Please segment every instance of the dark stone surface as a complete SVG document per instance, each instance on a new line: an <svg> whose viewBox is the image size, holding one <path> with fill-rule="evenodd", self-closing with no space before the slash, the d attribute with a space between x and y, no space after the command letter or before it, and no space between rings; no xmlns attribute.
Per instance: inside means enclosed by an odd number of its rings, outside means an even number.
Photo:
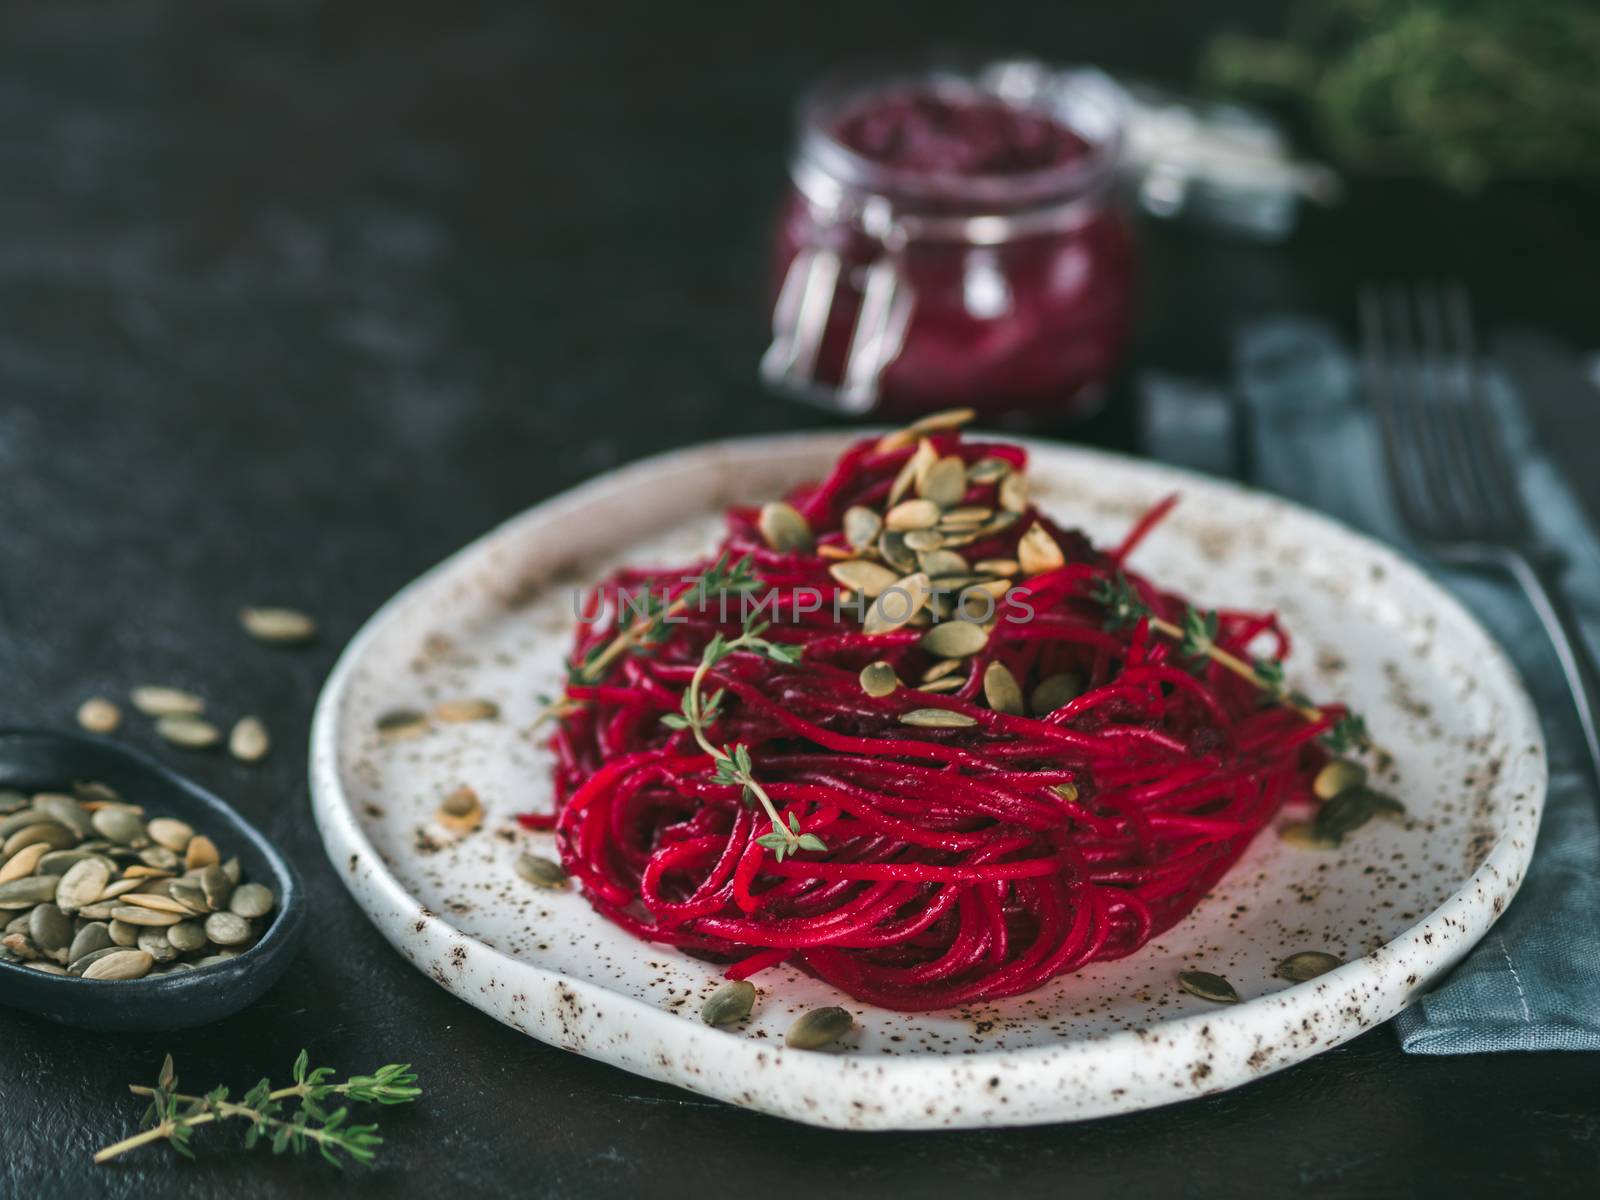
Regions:
<svg viewBox="0 0 1600 1200"><path fill-rule="evenodd" d="M700 1100L524 1039L450 997L404 963L363 919L324 860L308 814L305 734L317 688L345 639L395 588L501 518L615 463L706 437L819 424L822 418L762 395L752 378L762 336L760 266L767 213L779 192L788 100L805 79L840 59L926 41L1014 47L1183 78L1214 7L1190 3L756 6L348 3L51 3L10 4L0 15L0 625L0 724L69 724L79 699L159 680L202 690L224 717L259 712L277 739L260 768L159 748L279 841L305 876L313 910L306 950L263 1001L220 1024L175 1035L92 1035L0 1010L0 1197L85 1197L436 1194L907 1194L1240 1195L1591 1194L1600 1168L1600 1055L1405 1059L1388 1029L1240 1091L1171 1109L1079 1126L934 1135L840 1135L808 1130ZM1592 195L1508 187L1468 201L1418 185L1366 185L1283 250L1242 247L1167 228L1150 236L1148 307L1136 362L1196 375L1225 369L1229 331L1242 318L1291 306L1345 320L1360 281L1457 273L1471 284L1488 323L1523 321L1592 342L1599 259ZM133 1130L142 1107L124 1085L152 1079L168 1048L190 1084L247 1087L263 1073L284 1074L299 1048L348 1071L409 1058L429 1091L422 1104L380 1113L389 1142L371 1174L235 1151L237 1134L201 1138L196 1165L152 1149L113 1167L90 1167L90 1151ZM250 644L234 625L239 604L303 605L324 621L321 643L300 652ZM1104 418L1072 435L1126 447L1134 437L1126 384ZM1236 25L1272 28L1277 4L1230 4ZM126 739L155 747L138 720Z"/></svg>

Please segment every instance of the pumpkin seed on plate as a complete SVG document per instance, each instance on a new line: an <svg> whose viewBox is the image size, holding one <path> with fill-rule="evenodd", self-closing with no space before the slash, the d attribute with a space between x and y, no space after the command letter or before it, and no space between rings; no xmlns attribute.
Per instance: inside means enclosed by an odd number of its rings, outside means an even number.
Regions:
<svg viewBox="0 0 1600 1200"><path fill-rule="evenodd" d="M707 1025L718 1026L732 1024L744 1019L751 1012L757 993L755 986L745 979L726 983L713 992L702 1005L701 1018Z"/></svg>
<svg viewBox="0 0 1600 1200"><path fill-rule="evenodd" d="M208 941L201 922L187 919L165 929L165 937L174 948L181 952L188 953L202 948Z"/></svg>
<svg viewBox="0 0 1600 1200"><path fill-rule="evenodd" d="M444 701L436 705L433 711L434 718L447 723L461 723L497 719L501 713L499 707L494 701L478 698L465 698Z"/></svg>
<svg viewBox="0 0 1600 1200"><path fill-rule="evenodd" d="M113 936L116 930L115 922L121 922L128 925L149 926L166 926L175 924L183 918L178 914L133 904L123 903L113 909Z"/></svg>
<svg viewBox="0 0 1600 1200"><path fill-rule="evenodd" d="M970 573L970 568L965 559L957 552L941 549L924 552L919 557L918 565L923 572L936 580L942 577L964 576Z"/></svg>
<svg viewBox="0 0 1600 1200"><path fill-rule="evenodd" d="M932 593L931 581L925 573L915 572L902 578L875 599L863 623L864 632L873 635L891 632L909 623L927 604Z"/></svg>
<svg viewBox="0 0 1600 1200"><path fill-rule="evenodd" d="M859 552L867 550L875 543L883 529L882 517L872 509L858 505L847 508L842 519L842 529L849 545Z"/></svg>
<svg viewBox="0 0 1600 1200"><path fill-rule="evenodd" d="M53 899L61 877L32 875L0 884L0 909L16 910L27 908Z"/></svg>
<svg viewBox="0 0 1600 1200"><path fill-rule="evenodd" d="M764 504L758 516L758 529L769 548L780 553L808 553L814 548L814 538L809 523L793 506L781 501Z"/></svg>
<svg viewBox="0 0 1600 1200"><path fill-rule="evenodd" d="M113 944L125 948L135 946L140 927L134 924L114 918L108 924L109 935Z"/></svg>
<svg viewBox="0 0 1600 1200"><path fill-rule="evenodd" d="M836 1005L812 1010L804 1014L792 1024L786 1034L785 1042L790 1048L811 1050L823 1048L847 1034L853 1028L853 1016L846 1010Z"/></svg>
<svg viewBox="0 0 1600 1200"><path fill-rule="evenodd" d="M162 716L156 723L156 733L165 740L182 747L199 749L208 748L217 744L222 736L216 726L196 716L184 715Z"/></svg>
<svg viewBox="0 0 1600 1200"><path fill-rule="evenodd" d="M122 804L120 795L107 784L97 781L76 781L73 786L73 793L78 801L89 811L107 804ZM137 806L127 805L137 812L142 810Z"/></svg>
<svg viewBox="0 0 1600 1200"><path fill-rule="evenodd" d="M944 679L960 669L964 664L961 658L947 658L939 661L922 673L920 682L923 686Z"/></svg>
<svg viewBox="0 0 1600 1200"><path fill-rule="evenodd" d="M1023 693L1014 675L1003 663L996 661L990 663L985 670L984 681L985 698L992 710L1009 715L1020 716L1025 714Z"/></svg>
<svg viewBox="0 0 1600 1200"><path fill-rule="evenodd" d="M995 457L986 457L978 460L968 469L968 477L971 482L977 484L989 484L997 482L1013 470L1008 460Z"/></svg>
<svg viewBox="0 0 1600 1200"><path fill-rule="evenodd" d="M447 828L462 834L473 832L482 826L484 818L484 809L476 792L471 787L461 786L446 795L435 812L436 820Z"/></svg>
<svg viewBox="0 0 1600 1200"><path fill-rule="evenodd" d="M81 956L72 959L68 965L68 975L81 976L89 965L111 955L127 948L114 943L87 952Z"/></svg>
<svg viewBox="0 0 1600 1200"><path fill-rule="evenodd" d="M945 539L943 534L933 529L911 530L903 535L907 549L918 554L920 560L921 555L939 550L944 547Z"/></svg>
<svg viewBox="0 0 1600 1200"><path fill-rule="evenodd" d="M186 823L172 818L155 818L147 823L146 832L155 843L171 851L180 853L184 851L195 834L193 828Z"/></svg>
<svg viewBox="0 0 1600 1200"><path fill-rule="evenodd" d="M1042 525L1034 524L1024 534L1018 543L1017 558L1023 573L1029 577L1057 569L1064 565L1065 559L1060 547Z"/></svg>
<svg viewBox="0 0 1600 1200"><path fill-rule="evenodd" d="M1372 794L1362 787L1341 793L1321 806L1314 820L1317 832L1328 838L1339 839L1365 825L1377 813L1371 798Z"/></svg>
<svg viewBox="0 0 1600 1200"><path fill-rule="evenodd" d="M245 918L259 918L271 911L274 903L274 895L267 886L257 883L245 883L235 889L229 901L228 910L235 915Z"/></svg>
<svg viewBox="0 0 1600 1200"><path fill-rule="evenodd" d="M951 455L939 459L929 468L918 482L918 493L920 497L931 501L942 509L951 508L960 504L967 490L967 478L965 463L959 456Z"/></svg>
<svg viewBox="0 0 1600 1200"><path fill-rule="evenodd" d="M878 539L878 551L883 560L896 570L909 573L917 569L917 555L906 546L904 534L886 530Z"/></svg>
<svg viewBox="0 0 1600 1200"><path fill-rule="evenodd" d="M166 963L175 960L179 952L168 939L165 930L155 929L147 929L140 932L137 939L137 947L150 955L156 963Z"/></svg>
<svg viewBox="0 0 1600 1200"><path fill-rule="evenodd" d="M74 912L91 904L102 897L112 875L112 870L105 859L94 857L85 859L68 868L65 874L60 876L54 896L55 903L65 911Z"/></svg>
<svg viewBox="0 0 1600 1200"><path fill-rule="evenodd" d="M538 887L550 890L561 890L567 886L568 874L560 864L546 857L530 854L521 854L515 862L515 871L524 880Z"/></svg>
<svg viewBox="0 0 1600 1200"><path fill-rule="evenodd" d="M975 719L965 714L950 710L938 708L922 708L902 714L899 719L902 724L926 728L966 728L977 724Z"/></svg>
<svg viewBox="0 0 1600 1200"><path fill-rule="evenodd" d="M110 842L120 845L131 845L146 836L145 824L138 815L126 808L107 807L96 810L91 817L92 827Z"/></svg>
<svg viewBox="0 0 1600 1200"><path fill-rule="evenodd" d="M917 690L931 694L949 694L960 690L966 685L967 677L960 675L944 675L933 679L923 681L918 684Z"/></svg>
<svg viewBox="0 0 1600 1200"><path fill-rule="evenodd" d="M176 914L180 919L194 914L191 909L180 901L169 896L135 891L122 897L124 904L168 914Z"/></svg>
<svg viewBox="0 0 1600 1200"><path fill-rule="evenodd" d="M1275 972L1279 977L1295 982L1303 982L1317 977L1343 965L1342 960L1328 953L1319 951L1304 951L1288 956L1277 965Z"/></svg>
<svg viewBox="0 0 1600 1200"><path fill-rule="evenodd" d="M188 715L198 715L204 711L205 705L203 699L194 694L172 687L149 685L134 688L130 696L134 706L145 715L156 717Z"/></svg>
<svg viewBox="0 0 1600 1200"><path fill-rule="evenodd" d="M1200 998L1216 1003L1238 1003L1240 998L1231 984L1225 978L1208 972L1196 970L1186 970L1179 973L1178 982L1182 989Z"/></svg>
<svg viewBox="0 0 1600 1200"><path fill-rule="evenodd" d="M1365 784L1367 776L1366 769L1360 764L1349 760L1335 759L1322 766L1313 780L1313 792L1319 799L1330 800L1347 791Z"/></svg>
<svg viewBox="0 0 1600 1200"><path fill-rule="evenodd" d="M99 697L93 697L84 701L77 710L76 717L78 724L87 731L103 734L115 731L121 723L121 710L116 704L109 700Z"/></svg>
<svg viewBox="0 0 1600 1200"><path fill-rule="evenodd" d="M153 871L165 874L175 873L179 868L180 860L177 854L163 846L149 846L139 851L140 864ZM188 845L192 847L194 843L192 838ZM134 870L131 866L125 874ZM142 875L148 872L137 872Z"/></svg>
<svg viewBox="0 0 1600 1200"><path fill-rule="evenodd" d="M990 559L980 561L974 564L974 570L984 574L1008 578L1019 573L1021 568L1019 563L1011 559Z"/></svg>
<svg viewBox="0 0 1600 1200"><path fill-rule="evenodd" d="M317 632L316 622L308 615L297 610L281 607L244 607L239 612L240 625L250 636L261 641L280 644L302 643L313 639Z"/></svg>
<svg viewBox="0 0 1600 1200"><path fill-rule="evenodd" d="M943 657L962 658L978 653L988 645L989 633L980 625L966 620L953 620L934 626L919 640L919 645L929 653Z"/></svg>
<svg viewBox="0 0 1600 1200"><path fill-rule="evenodd" d="M1008 512L1019 513L1026 511L1028 504L1028 489L1025 475L1015 472L1009 472L1000 480L997 495L1000 507Z"/></svg>
<svg viewBox="0 0 1600 1200"><path fill-rule="evenodd" d="M892 483L885 504L891 509L898 504L912 487L938 459L937 452L929 441L925 439L918 442L916 449L903 465Z"/></svg>
<svg viewBox="0 0 1600 1200"><path fill-rule="evenodd" d="M205 905L213 910L220 910L229 904L235 885L228 875L225 867L211 865L201 869L198 878Z"/></svg>
<svg viewBox="0 0 1600 1200"><path fill-rule="evenodd" d="M51 849L62 849L75 844L78 840L68 828L51 821L43 821L18 830L7 838L0 848L0 858L8 859L18 851L29 845L44 843Z"/></svg>
<svg viewBox="0 0 1600 1200"><path fill-rule="evenodd" d="M890 695L901 685L892 666L888 662L878 661L867 665L860 673L860 684L865 693L875 698L880 698Z"/></svg>
<svg viewBox="0 0 1600 1200"><path fill-rule="evenodd" d="M75 797L60 793L39 793L33 797L33 807L58 824L67 828L80 840L87 837L91 829L90 814Z"/></svg>
<svg viewBox="0 0 1600 1200"><path fill-rule="evenodd" d="M38 947L47 952L65 950L70 944L73 933L72 921L58 906L50 902L44 902L35 906L29 914L29 935Z"/></svg>
<svg viewBox="0 0 1600 1200"><path fill-rule="evenodd" d="M1030 697L1030 709L1035 716L1044 716L1055 711L1081 695L1084 689L1084 682L1081 676L1070 672L1064 672L1047 678L1035 687Z"/></svg>
<svg viewBox="0 0 1600 1200"><path fill-rule="evenodd" d="M880 564L864 560L848 560L834 563L828 570L835 581L873 599L896 583L899 577L891 570Z"/></svg>
<svg viewBox="0 0 1600 1200"><path fill-rule="evenodd" d="M115 945L111 938L107 924L99 921L89 923L75 933L69 945L68 956L69 964L81 958L90 952Z"/></svg>
<svg viewBox="0 0 1600 1200"><path fill-rule="evenodd" d="M260 761L270 750L270 736L265 725L259 718L247 716L242 718L235 724L230 732L228 743L229 750L233 757L244 762L251 763Z"/></svg>
<svg viewBox="0 0 1600 1200"><path fill-rule="evenodd" d="M121 949L93 962L82 972L82 977L87 979L126 980L141 978L149 972L154 963L153 957L145 951L137 949Z"/></svg>
<svg viewBox="0 0 1600 1200"><path fill-rule="evenodd" d="M884 519L887 530L903 533L916 530L931 529L938 521L941 509L933 501L925 499L904 500L891 508Z"/></svg>
<svg viewBox="0 0 1600 1200"><path fill-rule="evenodd" d="M379 716L375 723L378 732L384 736L398 738L407 738L419 736L427 731L429 724L426 714L414 709L394 709L386 712Z"/></svg>

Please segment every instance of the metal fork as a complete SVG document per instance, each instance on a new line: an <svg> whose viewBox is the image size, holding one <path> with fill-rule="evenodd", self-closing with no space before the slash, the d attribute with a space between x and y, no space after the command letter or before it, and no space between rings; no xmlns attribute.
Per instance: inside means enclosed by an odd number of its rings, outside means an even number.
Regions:
<svg viewBox="0 0 1600 1200"><path fill-rule="evenodd" d="M1430 555L1448 564L1505 571L1522 587L1556 651L1582 726L1596 778L1600 780L1600 741L1595 720L1600 704L1600 672L1559 586L1563 558L1536 535L1503 444L1503 431L1482 389L1468 297L1462 286L1368 289L1359 298L1365 389L1377 414L1389 484L1406 530Z"/></svg>

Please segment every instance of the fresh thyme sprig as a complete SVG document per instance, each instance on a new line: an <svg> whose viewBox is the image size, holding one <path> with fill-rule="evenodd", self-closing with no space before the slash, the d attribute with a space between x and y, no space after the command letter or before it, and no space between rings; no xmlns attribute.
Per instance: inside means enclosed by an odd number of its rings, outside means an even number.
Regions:
<svg viewBox="0 0 1600 1200"><path fill-rule="evenodd" d="M745 804L759 803L771 821L773 831L756 839L757 843L772 851L778 862L800 849L826 851L826 844L815 834L803 832L795 815L791 813L786 827L768 793L756 779L749 748L740 742L717 747L707 736L707 730L720 716L725 690L720 688L708 697L702 697L702 686L709 671L734 652L749 651L788 666L799 662L803 648L798 645L772 642L762 637L771 623L748 618L741 635L730 640L717 633L705 647L701 661L682 697L680 712L663 715L662 722L674 730L691 730L696 741L715 763L714 782L740 787Z"/></svg>
<svg viewBox="0 0 1600 1200"><path fill-rule="evenodd" d="M412 1102L422 1093L408 1064L390 1064L369 1075L357 1075L337 1084L328 1082L335 1072L330 1068L309 1069L307 1052L302 1050L293 1065L293 1085L275 1090L264 1077L237 1101L230 1101L227 1087L218 1087L202 1095L180 1094L172 1056L167 1054L155 1086L130 1085L131 1093L152 1098L142 1123L150 1128L96 1152L94 1162L103 1163L151 1142L166 1140L180 1154L193 1158L189 1143L197 1126L232 1118L248 1121L244 1147L251 1149L265 1136L275 1153L302 1152L313 1146L334 1166L343 1167L341 1153L356 1162L369 1166L383 1140L375 1124L347 1125L348 1106L328 1110L323 1103L333 1097L389 1105ZM284 1101L298 1101L292 1113L284 1116Z"/></svg>
<svg viewBox="0 0 1600 1200"><path fill-rule="evenodd" d="M1216 644L1219 624L1218 613L1187 608L1181 627L1154 614L1124 573L1118 571L1115 575L1095 580L1089 596L1106 609L1105 628L1114 631L1129 628L1146 619L1151 629L1177 641L1183 656L1208 659L1269 694L1275 701L1295 710L1308 721L1322 721L1325 714L1301 693L1288 689L1280 661L1262 657L1247 661ZM1364 720L1356 714L1346 714L1321 736L1323 741L1338 754L1369 747L1370 743Z"/></svg>

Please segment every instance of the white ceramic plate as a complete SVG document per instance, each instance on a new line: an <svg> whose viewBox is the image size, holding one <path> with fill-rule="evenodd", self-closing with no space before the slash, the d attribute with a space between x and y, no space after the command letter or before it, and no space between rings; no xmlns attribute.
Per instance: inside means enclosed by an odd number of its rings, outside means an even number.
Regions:
<svg viewBox="0 0 1600 1200"><path fill-rule="evenodd" d="M626 935L595 915L578 892L539 892L513 875L512 862L524 850L553 854L549 836L520 832L512 814L549 806L548 754L529 732L540 692L554 691L573 622L571 591L618 561L679 563L711 546L725 505L766 499L821 473L849 438L833 433L719 443L655 458L609 474L509 521L400 592L354 638L328 681L316 714L311 765L316 821L341 879L395 947L443 988L528 1035L715 1098L814 1124L866 1129L1047 1123L1144 1108L1231 1087L1304 1059L1391 1017L1468 951L1514 896L1532 851L1547 778L1541 736L1527 697L1505 656L1455 601L1392 552L1319 516L1272 498L1144 462L1046 443L1031 443L1033 491L1052 516L1110 542L1151 502L1176 488L1185 500L1136 554L1138 569L1209 604L1279 609L1297 638L1289 680L1310 694L1350 701L1396 758L1389 787L1407 802L1414 823L1373 822L1334 853L1292 849L1265 833L1196 913L1128 959L1093 966L1016 1000L925 1015L874 1010L787 968L763 974L756 1014L731 1032L700 1023L699 1003L720 981L715 967ZM456 697L494 698L500 720L440 726L415 741L383 740L373 726L379 713ZM798 1012L839 1002L858 1016L850 1046L836 1053L786 1050L782 1035ZM490 814L484 830L454 841L431 818L442 796L463 783L477 789ZM1294 987L1274 977L1273 966L1289 952L1325 949L1349 961L1335 972ZM1219 1008L1176 989L1175 973L1189 966L1226 975L1245 1002Z"/></svg>

